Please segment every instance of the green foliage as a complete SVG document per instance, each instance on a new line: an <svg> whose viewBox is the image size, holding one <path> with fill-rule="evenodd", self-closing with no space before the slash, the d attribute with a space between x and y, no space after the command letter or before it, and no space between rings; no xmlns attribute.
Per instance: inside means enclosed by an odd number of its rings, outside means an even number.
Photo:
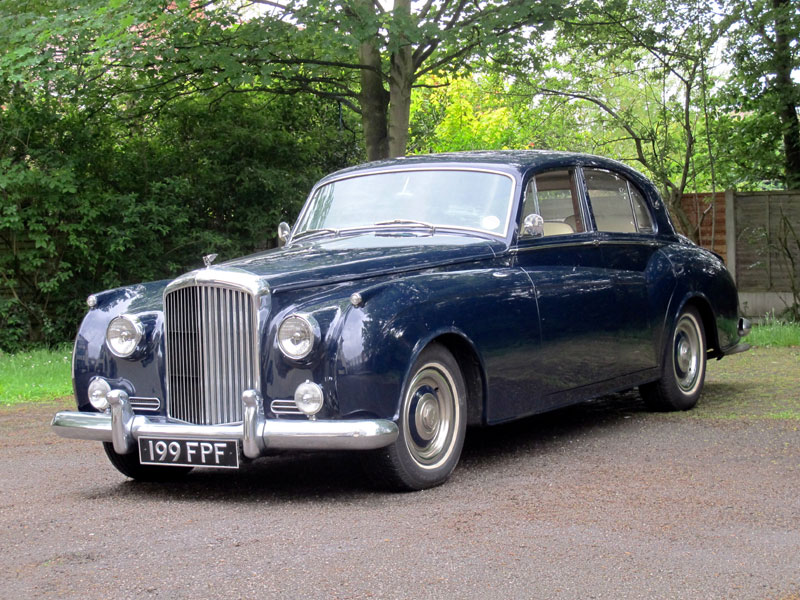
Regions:
<svg viewBox="0 0 800 600"><path fill-rule="evenodd" d="M738 16L731 23L725 55L734 66L723 97L731 109L745 115L756 124L758 128L743 128L734 132L730 140L738 149L746 150L749 156L759 156L753 150L763 145L763 141L769 142L768 154L773 154L776 147L781 147L779 177L790 190L800 187L800 123L797 110L800 105L800 83L795 75L800 67L800 13L795 0L727 0L722 4L728 14ZM779 178L772 172L770 179Z"/></svg>
<svg viewBox="0 0 800 600"><path fill-rule="evenodd" d="M267 102L243 96L231 96L213 105L191 99L173 103L156 121L127 123L101 113L91 116L70 103L50 101L15 90L0 112L0 312L8 322L0 337L0 348L15 350L31 342L56 343L71 337L84 310L83 299L91 292L133 282L165 278L198 265L201 255L214 251L227 258L271 246L278 222L293 219L313 182L323 174L353 161L359 150L350 136L336 130L337 107L317 100Z"/></svg>
<svg viewBox="0 0 800 600"><path fill-rule="evenodd" d="M435 87L440 80L433 77L426 79L432 87L421 88L413 97L411 111L412 124L411 139L411 150L419 152L442 152L468 150L516 148L522 144L520 136L521 132L514 121L513 109L504 95L503 84L499 78L459 78L442 87Z"/></svg>
<svg viewBox="0 0 800 600"><path fill-rule="evenodd" d="M217 100L232 92L267 91L274 94L308 93L337 100L385 130L369 143L376 145L390 137L404 150L405 131L384 131L408 116L408 86L427 74L455 73L471 62L492 59L498 64L531 65L531 55L524 50L532 36L552 27L554 15L571 13L571 4L555 0L491 0L480 2L440 0L412 6L411 0L397 0L391 10L381 3L362 0L321 0L313 2L264 2L256 11L249 0L228 0L212 3L166 3L154 0L123 2L90 1L78 4L55 0L45 5L19 5L9 0L0 0L0 13L9 15L0 25L0 39L7 39L8 51L0 53L0 72L10 72L10 82L32 89L76 97L92 109L142 116L190 94ZM378 85L362 87L364 75L375 73ZM363 65L365 46L371 49L369 64Z"/></svg>

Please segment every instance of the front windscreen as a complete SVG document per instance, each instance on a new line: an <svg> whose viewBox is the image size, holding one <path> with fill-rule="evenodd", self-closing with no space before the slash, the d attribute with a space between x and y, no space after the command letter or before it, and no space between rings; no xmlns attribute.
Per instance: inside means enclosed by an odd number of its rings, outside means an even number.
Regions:
<svg viewBox="0 0 800 600"><path fill-rule="evenodd" d="M502 236L506 233L511 207L514 182L510 176L497 173L465 170L411 170L376 173L345 178L323 185L317 189L301 216L294 235L319 230L340 230L380 227L403 224L474 230Z"/></svg>

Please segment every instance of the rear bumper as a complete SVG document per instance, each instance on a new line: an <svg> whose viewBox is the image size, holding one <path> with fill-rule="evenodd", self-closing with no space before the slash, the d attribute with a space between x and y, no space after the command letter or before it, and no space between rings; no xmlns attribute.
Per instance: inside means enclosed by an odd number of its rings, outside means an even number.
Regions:
<svg viewBox="0 0 800 600"><path fill-rule="evenodd" d="M278 420L265 418L260 394L252 389L243 393L244 416L242 424L196 425L179 422L159 422L140 415L134 415L125 392L116 390L109 393L110 413L91 413L75 411L63 411L56 414L51 424L54 431L61 437L111 442L118 454L127 454L135 451L138 438L142 436L202 440L239 440L245 457L256 458L272 450L285 449L294 450L368 450L386 446L394 442L398 435L397 425L389 420Z"/></svg>

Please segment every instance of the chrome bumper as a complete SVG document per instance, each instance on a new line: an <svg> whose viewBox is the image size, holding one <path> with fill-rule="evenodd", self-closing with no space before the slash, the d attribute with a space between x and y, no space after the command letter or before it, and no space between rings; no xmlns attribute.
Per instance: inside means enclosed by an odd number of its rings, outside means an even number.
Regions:
<svg viewBox="0 0 800 600"><path fill-rule="evenodd" d="M76 411L63 411L56 414L51 425L56 434L66 438L94 440L113 443L114 450L121 455L136 451L136 440L142 436L204 440L236 439L240 441L244 455L255 459L274 449L313 450L368 450L386 446L394 442L398 435L397 425L389 420L278 420L265 418L260 394L253 390L245 391L242 399L244 406L243 424L198 425L176 422L155 422L144 416L133 414L126 392L114 389L109 395L110 413L91 413Z"/></svg>

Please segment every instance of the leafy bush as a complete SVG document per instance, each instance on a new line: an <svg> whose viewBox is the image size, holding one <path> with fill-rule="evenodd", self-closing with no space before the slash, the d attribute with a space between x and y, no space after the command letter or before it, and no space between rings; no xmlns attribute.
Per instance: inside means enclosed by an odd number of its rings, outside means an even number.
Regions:
<svg viewBox="0 0 800 600"><path fill-rule="evenodd" d="M88 114L80 105L50 98L35 98L8 90L8 100L0 104L0 319L5 325L0 333L0 348L10 352L37 343L54 344L71 338L84 311L83 300L91 292L139 281L166 278L199 265L201 256L212 251L225 258L273 246L278 222L293 219L312 183L324 173L357 160L359 149L336 128L337 108L316 99L273 98L268 105L255 96L231 96L212 106L196 99L177 103L151 120L128 122L109 113Z"/></svg>

